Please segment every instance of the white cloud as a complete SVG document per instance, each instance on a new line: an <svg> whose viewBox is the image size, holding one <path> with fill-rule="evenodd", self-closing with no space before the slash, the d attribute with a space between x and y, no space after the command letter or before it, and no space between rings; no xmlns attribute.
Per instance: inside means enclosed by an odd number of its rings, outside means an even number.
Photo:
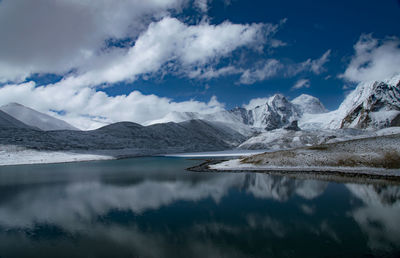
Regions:
<svg viewBox="0 0 400 258"><path fill-rule="evenodd" d="M81 129L93 129L109 123L123 121L131 121L139 123L144 123L151 120L160 119L170 112L175 111L182 111L208 113L220 111L225 107L213 96L208 103L192 100L180 102L175 102L170 99L160 97L153 95L144 95L137 91L133 91L129 95L109 96L105 93L88 87L78 88L53 85L35 87L35 83L31 82L17 85L8 85L0 88L0 106L12 102L17 102L43 112L53 115L57 115L48 110L63 111L67 114L58 117L68 122Z"/></svg>
<svg viewBox="0 0 400 258"><path fill-rule="evenodd" d="M223 76L229 75L242 73L243 71L242 69L234 67L235 66L230 65L230 66L223 67L218 69L215 69L212 67L199 68L195 70L189 72L188 75L189 78L210 79L217 78Z"/></svg>
<svg viewBox="0 0 400 258"><path fill-rule="evenodd" d="M303 70L308 70L316 74L321 74L325 69L324 70L324 65L329 61L330 53L331 55L331 50L328 50L318 59L315 60L309 59L302 63L301 65L303 68Z"/></svg>
<svg viewBox="0 0 400 258"><path fill-rule="evenodd" d="M263 98L254 98L250 100L248 104L245 104L244 103L243 108L248 109L248 110L253 109L259 106L262 106L266 104L269 98L267 97Z"/></svg>
<svg viewBox="0 0 400 258"><path fill-rule="evenodd" d="M257 67L250 69L244 70L242 75L240 79L240 84L252 84L259 81L263 81L270 78L281 75L287 77L292 77L297 75L301 73L307 72L317 74L321 74L325 70L324 66L329 60L331 50L327 50L320 58L314 60L312 59L308 59L303 62L295 64L285 64L278 60L274 59L269 59Z"/></svg>
<svg viewBox="0 0 400 258"><path fill-rule="evenodd" d="M309 88L311 86L310 84L310 80L308 79L301 79L297 81L292 88L293 89Z"/></svg>
<svg viewBox="0 0 400 258"><path fill-rule="evenodd" d="M226 68L216 71L216 65L220 59L228 56L234 51L242 47L252 48L257 51L262 51L265 43L270 47L283 47L284 43L272 37L286 20L282 20L279 24L234 24L227 22L217 25L210 25L205 19L199 24L190 26L168 16L172 10L179 11L188 4L189 0L155 0L143 1L137 0L95 1L61 0L57 1L45 0L32 1L26 0L15 1L3 0L0 7L0 82L21 82L34 73L44 74L49 73L65 75L73 70L74 76L65 79L70 83L93 85L105 83L111 84L123 80L134 80L140 75L157 72L162 68L194 78L196 71L207 71L198 73L200 78L211 78L233 73ZM194 0L193 4L205 12L208 7L209 0ZM120 40L127 40L125 47L110 47L107 42L116 42ZM166 63L170 66L163 67Z"/></svg>
<svg viewBox="0 0 400 258"><path fill-rule="evenodd" d="M262 81L270 78L275 76L283 69L284 65L279 62L278 60L274 59L269 59L265 61L265 62L262 66L254 69L245 70L241 76L240 81L241 84L252 84L258 81Z"/></svg>
<svg viewBox="0 0 400 258"><path fill-rule="evenodd" d="M204 13L206 13L207 12L209 7L208 4L208 2L211 0L195 0L194 3L194 4L198 9Z"/></svg>
<svg viewBox="0 0 400 258"><path fill-rule="evenodd" d="M240 25L227 22L217 25L212 25L205 23L189 26L174 18L166 17L159 21L151 23L146 31L140 35L133 46L126 50L117 49L109 52L98 58L96 62L86 67L87 71L66 78L58 84L74 85L78 87L94 86L106 83L110 84L127 80L134 81L141 75L157 73L164 69L169 69L173 72L182 73L192 78L196 77L196 71L207 69L212 72L205 76L201 71L198 75L202 77L209 77L226 74L229 69L222 70L216 73L211 70L221 59L230 55L234 51L242 47L257 48L265 43L267 37L276 29L274 25L268 24L252 24Z"/></svg>
<svg viewBox="0 0 400 258"><path fill-rule="evenodd" d="M102 0L98 1L80 0L38 0L34 1L28 0L3 0L0 4L0 81L19 81L33 73L64 73L72 69L79 68L91 62L102 50L107 39L123 39L127 37L136 37L142 29L146 27L152 18L159 18L165 16L169 9L179 10L187 0L122 0L108 1Z"/></svg>
<svg viewBox="0 0 400 258"><path fill-rule="evenodd" d="M331 55L331 50L327 50L320 58L316 59L312 59L310 58L303 62L295 64L287 65L285 68L285 75L289 77L298 75L299 74L305 72L310 72L318 75L325 71L324 65L329 61L330 53Z"/></svg>
<svg viewBox="0 0 400 258"><path fill-rule="evenodd" d="M363 34L354 46L355 54L352 58L346 70L340 77L352 82L358 82L378 80L383 80L391 77L396 74L400 73L400 41L398 37L387 38L383 40L376 39L370 34Z"/></svg>
<svg viewBox="0 0 400 258"><path fill-rule="evenodd" d="M181 74L193 78L211 78L239 72L233 67L217 68L221 59L228 57L235 51L241 48L250 48L258 52L278 28L275 24L234 24L227 22L217 25L211 25L205 21L199 24L190 26L166 15L164 11L182 6L183 0L120 1L111 2L101 1L92 4L87 1L59 1L39 0L33 5L27 0L15 1L3 0L0 5L0 32L2 36L0 43L0 81L17 81L0 87L0 105L16 102L59 117L82 129L91 129L111 122L126 121L141 123L162 118L168 113L174 111L182 111L207 113L220 111L224 107L214 96L208 103L192 100L178 102L153 95L144 95L135 90L127 95L109 96L105 92L98 91L98 87L123 81L133 81L142 76L150 76L164 71ZM73 71L64 76L60 82L48 85L38 86L33 82L23 83L18 82L33 73L64 73L72 69ZM127 37L135 37L134 45L123 48L112 47L104 49L104 40L111 38L119 39ZM145 26L146 22L141 22L144 16L157 13L158 20ZM7 26L2 22L5 16L9 20ZM62 111L63 116L58 115L57 111ZM10 41L16 41L15 47ZM16 17L22 18L20 22Z"/></svg>

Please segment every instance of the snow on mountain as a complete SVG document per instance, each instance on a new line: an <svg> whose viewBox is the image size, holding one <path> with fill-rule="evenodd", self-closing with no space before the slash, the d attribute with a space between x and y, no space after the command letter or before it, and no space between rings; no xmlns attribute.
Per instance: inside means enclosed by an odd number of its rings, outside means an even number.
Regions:
<svg viewBox="0 0 400 258"><path fill-rule="evenodd" d="M0 128L18 128L29 129L33 129L33 128L27 125L16 119L4 112L0 110Z"/></svg>
<svg viewBox="0 0 400 258"><path fill-rule="evenodd" d="M169 153L204 151L214 151L231 149L244 141L246 137L229 128L215 125L211 123L200 120L192 120L179 123L173 123L157 124L147 127L137 124L129 122L122 122L109 125L93 131L74 131L70 130L50 131L41 131L25 129L5 128L0 131L0 146L16 145L23 148L46 151L71 151L88 154L99 154L99 151L108 151L104 154L115 156L160 154Z"/></svg>
<svg viewBox="0 0 400 258"><path fill-rule="evenodd" d="M337 110L331 112L320 114L306 114L302 116L299 122L300 129L331 129L348 128L371 129L378 129L400 125L400 74L384 81L362 82L344 100Z"/></svg>
<svg viewBox="0 0 400 258"><path fill-rule="evenodd" d="M339 126L341 128L351 127L356 128L374 128L374 129L400 125L400 76L397 76L386 82L378 82L362 83L348 96L338 109L338 113L345 115ZM397 82L392 84L388 82Z"/></svg>
<svg viewBox="0 0 400 258"><path fill-rule="evenodd" d="M248 130L251 128L261 130L271 130L283 127L289 125L291 122L299 119L303 111L299 109L282 95L280 94L276 94L268 99L264 105L258 106L252 109L247 109L238 107L228 111L222 111L209 114L205 114L182 112L174 112L170 113L161 119L148 122L147 125L170 122L180 122L195 119L199 119L208 121L224 123L233 129L245 134L245 135L249 132L253 132L254 130ZM316 98L314 102L319 102Z"/></svg>
<svg viewBox="0 0 400 258"><path fill-rule="evenodd" d="M296 98L291 101L291 103L295 105L303 114L307 113L308 114L317 114L329 112L327 110L318 98L306 94L302 94Z"/></svg>
<svg viewBox="0 0 400 258"><path fill-rule="evenodd" d="M185 121L198 119L202 119L203 117L200 113L194 112L180 112L175 111L168 113L166 116L160 119L148 121L149 122L144 123L145 126L156 124L168 123L169 122L179 123Z"/></svg>
<svg viewBox="0 0 400 258"><path fill-rule="evenodd" d="M272 130L276 129L281 128L290 124L291 122L300 118L300 114L299 110L281 94L276 94L268 99L267 103L263 106L259 106L250 111L252 112L254 121L252 125L259 128L263 128L266 130Z"/></svg>
<svg viewBox="0 0 400 258"><path fill-rule="evenodd" d="M46 131L57 130L80 130L65 122L61 120L42 113L17 103L10 103L10 104L0 107L0 110L4 112L27 125Z"/></svg>
<svg viewBox="0 0 400 258"><path fill-rule="evenodd" d="M226 127L232 129L241 134L246 136L250 136L254 134L255 130L245 124L242 118L234 113L230 111L221 111L216 113L208 114L202 114L194 112L171 112L161 119L150 121L144 124L146 125L150 125L166 123L170 122L179 123L186 121L195 120L203 120L211 123L217 126L222 127Z"/></svg>
<svg viewBox="0 0 400 258"><path fill-rule="evenodd" d="M282 129L278 129L262 133L247 140L238 146L239 149L248 149L255 150L259 149L276 150L280 150L301 147L348 140L358 138L372 136L372 134L365 134L365 132L361 130L353 129L325 130L304 130L298 131Z"/></svg>
<svg viewBox="0 0 400 258"><path fill-rule="evenodd" d="M300 118L298 122L301 131L287 130L281 128L266 132L262 132L258 135L251 138L241 144L238 148L245 149L268 149L273 150L293 148L331 142L335 142L359 138L378 136L381 131L375 131L378 129L396 126L400 126L400 75L383 82L377 82L361 83L353 92L349 94L341 105L337 110L331 112L321 113L327 111L320 102L315 98L308 95L302 95L292 101L301 115L297 114ZM367 131L361 129L376 129Z"/></svg>

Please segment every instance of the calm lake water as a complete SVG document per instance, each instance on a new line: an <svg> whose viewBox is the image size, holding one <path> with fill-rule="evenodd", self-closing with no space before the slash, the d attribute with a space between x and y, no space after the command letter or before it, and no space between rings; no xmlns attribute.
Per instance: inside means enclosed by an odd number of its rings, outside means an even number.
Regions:
<svg viewBox="0 0 400 258"><path fill-rule="evenodd" d="M0 257L203 257L400 257L400 186L326 183L322 181L298 180L261 174L197 173L185 171L186 168L197 164L201 161L179 158L167 158L154 157L123 160L65 164L0 167Z"/></svg>

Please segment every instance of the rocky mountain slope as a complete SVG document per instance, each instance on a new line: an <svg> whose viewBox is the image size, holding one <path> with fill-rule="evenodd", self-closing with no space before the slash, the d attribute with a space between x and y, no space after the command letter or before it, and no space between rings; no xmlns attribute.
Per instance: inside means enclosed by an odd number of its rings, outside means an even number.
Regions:
<svg viewBox="0 0 400 258"><path fill-rule="evenodd" d="M369 129L373 130L400 125L400 74L384 81L373 81L360 83L345 99L337 110L328 113L318 114L309 114L302 116L299 122L300 127L304 129L331 129L348 128Z"/></svg>
<svg viewBox="0 0 400 258"><path fill-rule="evenodd" d="M400 78L396 85L392 85L386 82L378 82L363 84L359 85L356 90L350 94L339 108L339 112L344 113L345 115L340 124L340 128L359 128L363 129L368 128L383 128L393 126L400 126Z"/></svg>
<svg viewBox="0 0 400 258"><path fill-rule="evenodd" d="M317 114L327 112L324 106L317 98L304 94L300 96L292 101L290 101L284 96L280 94L276 94L266 100L265 104L248 109L241 107L237 107L228 111L224 111L208 114L203 114L192 112L174 112L170 113L163 118L149 122L148 124L164 123L169 122L180 122L195 119L225 123L233 129L240 129L243 133L245 126L257 131L268 131L288 126L294 121L299 120L303 114Z"/></svg>
<svg viewBox="0 0 400 258"><path fill-rule="evenodd" d="M13 128L5 128L0 131L0 146L14 145L25 148L44 151L71 151L89 153L103 150L114 151L119 154L116 156L129 155L129 149L134 150L135 155L160 154L164 153L179 152L209 151L224 150L233 148L246 139L244 136L228 128L218 127L204 121L198 120L192 120L180 123L174 123L158 124L146 127L130 122L122 122L109 125L93 131L74 131L70 130L56 131L41 131L17 127Z"/></svg>
<svg viewBox="0 0 400 258"><path fill-rule="evenodd" d="M304 94L290 101L282 95L277 94L267 99L264 104L248 109L242 107L210 114L204 114L184 112L173 112L160 120L151 122L149 126L144 126L129 122L121 122L90 131L73 131L73 127L60 120L15 103L0 107L0 146L15 146L36 150L90 152L102 150L109 150L118 151L118 156L129 150L141 155L161 153L210 151L231 149L237 147L241 149L261 149L278 150L375 136L373 133L380 128L398 125L400 117L400 75L383 82L362 83L350 94L346 98L338 110L327 112L325 108L317 98ZM399 133L398 129L391 133Z"/></svg>
<svg viewBox="0 0 400 258"><path fill-rule="evenodd" d="M255 170L268 171L274 170L287 171L292 169L300 171L340 171L344 173L355 171L364 175L373 176L378 176L399 177L400 159L400 134L395 135L372 137L341 142L299 148L259 154L240 159L232 160L209 166L211 169L224 170L257 171ZM383 171L383 169L393 169Z"/></svg>
<svg viewBox="0 0 400 258"><path fill-rule="evenodd" d="M310 96L302 95L292 101L299 111L296 116L299 117L298 126L300 130L284 130L284 128L290 129L290 127L283 127L267 132L261 132L240 145L239 148L248 149L284 149L304 146L325 143L330 141L347 140L357 137L365 137L372 136L373 132L383 128L400 126L400 74L392 78L385 81L381 81L361 83L348 95L338 109L327 113L323 106L319 104L319 100ZM353 129L351 130L342 130L344 129Z"/></svg>
<svg viewBox="0 0 400 258"><path fill-rule="evenodd" d="M44 131L59 130L79 130L71 125L64 121L42 113L17 103L10 103L10 104L0 107L0 110L4 112L27 125Z"/></svg>

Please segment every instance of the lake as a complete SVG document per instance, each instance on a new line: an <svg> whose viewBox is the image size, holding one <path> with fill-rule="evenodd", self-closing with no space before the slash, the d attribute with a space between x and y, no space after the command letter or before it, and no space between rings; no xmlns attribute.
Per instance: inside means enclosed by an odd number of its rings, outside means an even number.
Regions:
<svg viewBox="0 0 400 258"><path fill-rule="evenodd" d="M347 184L310 180L302 180L264 174L226 173L201 173L189 172L184 169L198 164L202 161L183 158L161 157L149 157L121 160L60 164L0 167L0 257L215 257L400 257L400 187L395 185L374 184Z"/></svg>

